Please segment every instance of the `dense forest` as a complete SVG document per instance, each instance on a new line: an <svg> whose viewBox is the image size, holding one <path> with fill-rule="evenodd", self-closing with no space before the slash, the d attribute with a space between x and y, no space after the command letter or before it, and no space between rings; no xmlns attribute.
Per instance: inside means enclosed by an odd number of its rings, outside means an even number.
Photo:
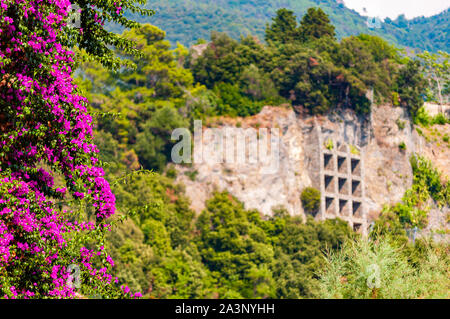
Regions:
<svg viewBox="0 0 450 319"><path fill-rule="evenodd" d="M376 102L404 106L414 118L422 105L426 84L419 61L415 61L404 56L395 48L380 38L368 35L353 36L336 41L334 28L325 13L320 9L310 9L298 24L292 11L281 8L266 32L267 44L262 44L251 36L235 40L223 33L212 33L212 40L200 57L180 45L173 50L165 37L165 32L154 26L146 25L123 34L125 38L136 42L144 57L127 57L138 67L118 72L110 72L98 63L89 62L82 64L77 79L80 87L91 102L94 113L114 113L98 119L98 129L114 140L118 146L128 148L126 156L130 162L128 168L135 168L141 165L146 169L163 170L168 160L172 144L169 132L178 127L190 127L192 120L218 116L246 116L258 113L264 105L279 105L285 103L294 107L297 111L312 114L324 114L332 110L349 108L362 115L370 113L371 102L366 96L367 90L374 89Z"/></svg>
<svg viewBox="0 0 450 319"><path fill-rule="evenodd" d="M264 216L255 210L249 210L228 192L217 192L207 200L205 210L198 215L192 210L184 186L174 182L178 172L170 162L171 133L174 128L191 127L193 120L222 116L243 117L258 113L265 104L284 105L309 115L322 114L345 108L367 118L373 105L366 96L367 90L374 89L376 103L384 102L404 107L418 125L447 124L448 118L427 116L422 106L425 95L433 99L447 91L428 88L432 74L449 66L432 54L413 61L380 37L364 34L337 39L336 30L327 14L319 8L309 8L299 21L292 10L280 9L264 30L264 43L250 35L237 40L225 33L214 33L201 55L180 45L173 49L161 28L148 24L140 25L123 17L127 10L146 16L153 12L140 9L136 0L121 1L121 5L106 3L99 9L85 5L81 27L68 25L68 2L61 0L50 1L45 5L29 0L26 7L2 6L0 56L2 78L0 93L2 113L0 119L0 296L7 298L139 298L355 298L414 298L448 297L448 245L420 240L410 242L405 229L426 226L429 199L442 206L450 203L450 185L428 160L419 156L411 158L414 181L400 203L385 208L371 230L368 241L356 233L342 219L316 221L311 217L290 216L283 207L274 208L272 216ZM384 283L376 288L366 285L370 261L379 261ZM308 212L317 210L317 192L310 190L300 195ZM103 26L109 19L129 29L120 35L106 31ZM40 23L31 23L30 9L42 13ZM80 277L77 285L71 276L71 265L77 265ZM436 78L448 86L448 77Z"/></svg>
<svg viewBox="0 0 450 319"><path fill-rule="evenodd" d="M200 38L209 39L211 31L227 32L234 39L251 34L263 40L266 25L275 15L276 9L285 8L292 10L299 17L303 16L309 7L321 7L329 17L332 23L336 28L337 39L363 33L380 36L398 46L414 48L436 52L440 50L450 52L450 45L448 33L450 11L447 10L435 16L426 18L420 17L409 20L402 15L394 20L388 18L380 24L380 28L368 28L367 22L368 18L360 15L355 11L347 8L341 1L331 0L288 0L284 1L272 0L243 0L239 1L221 0L212 1L204 0L165 0L161 1L153 1L147 5L156 11L155 16L144 18L137 15L129 15L141 23L150 23L163 29L167 32L168 40L174 45L179 42L187 46L194 44ZM116 31L122 30L115 28Z"/></svg>
<svg viewBox="0 0 450 319"><path fill-rule="evenodd" d="M320 280L319 270L326 267L324 251L334 251L359 237L346 223L337 219L320 222L289 216L282 207L275 210L272 217L263 216L257 211L245 210L243 204L226 192L215 194L206 204L206 210L198 217L189 207L189 201L181 186L174 183L177 172L170 163L170 151L174 142L169 139L171 131L178 127L191 127L193 119L204 119L220 116L244 117L258 113L264 105L290 104L297 110L312 114L325 114L335 109L349 108L364 116L369 116L371 103L366 96L367 89L374 88L376 101L404 106L414 118L427 125L448 120L428 118L421 107L427 81L420 63L407 58L381 38L369 35L353 36L337 41L334 27L321 9L310 9L299 24L292 10L281 9L265 31L266 45L251 36L235 40L225 33L213 32L211 41L200 55L179 45L173 50L162 29L148 25L124 33L125 38L136 41L145 58L128 57L138 65L136 69L110 73L98 63L82 63L77 81L90 101L93 114L106 114L97 118L95 141L101 150L100 159L106 163L109 180L119 180L113 187L120 211L132 211L132 217L109 236L109 244L117 266L117 275L121 281L153 298L307 298L328 296L330 287ZM447 206L450 196L449 184L442 184L440 174L423 158L415 163L416 182L400 204L387 208L373 229L372 236L383 238L392 234L393 240L384 246L399 260L411 260L405 267L414 268L419 257L425 264L427 243L407 244L408 248L400 255L394 255L395 247L407 243L406 229L426 226L427 211L423 205L430 197ZM313 213L317 208L317 193L302 194L303 204ZM395 292L385 290L385 297L394 296ZM154 171L146 174L139 172L139 168ZM402 297L410 287L405 285Z"/></svg>

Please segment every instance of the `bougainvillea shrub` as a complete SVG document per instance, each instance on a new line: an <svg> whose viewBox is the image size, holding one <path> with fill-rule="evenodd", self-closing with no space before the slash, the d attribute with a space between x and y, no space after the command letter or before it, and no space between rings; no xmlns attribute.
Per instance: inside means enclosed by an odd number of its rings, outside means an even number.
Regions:
<svg viewBox="0 0 450 319"><path fill-rule="evenodd" d="M115 212L115 199L97 158L98 149L92 142L92 119L87 110L87 101L78 92L72 80L76 57L70 48L76 46L83 50L89 58L97 59L108 67L117 67L117 59L107 45L114 45L119 48L133 50L130 44L105 31L102 24L106 21L115 21L129 27L133 23L123 18L122 14L125 9L137 10L132 1L95 1L78 3L81 14L79 25L72 27L68 24L73 6L68 0L0 0L0 284L0 297L6 298L85 297L94 294L104 297L134 297L126 286L118 287L117 281L110 273L114 263L103 247L104 232L111 230L109 219ZM68 202L91 208L91 219L81 218L78 209L74 209ZM57 187L54 176L62 177L64 186Z"/></svg>

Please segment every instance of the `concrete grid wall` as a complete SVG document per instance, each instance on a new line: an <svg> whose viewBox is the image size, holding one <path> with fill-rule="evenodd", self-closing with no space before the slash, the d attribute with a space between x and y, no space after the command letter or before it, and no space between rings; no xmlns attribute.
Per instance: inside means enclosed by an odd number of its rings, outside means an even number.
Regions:
<svg viewBox="0 0 450 319"><path fill-rule="evenodd" d="M328 149L324 146L329 141L322 136L320 126L317 126L318 132L318 141L320 169L319 177L320 181L321 202L320 219L334 218L338 217L348 222L351 227L356 231L367 236L367 217L365 204L364 183L364 171L362 150L355 147L359 154L353 154L349 145L332 139L333 145L333 149Z"/></svg>

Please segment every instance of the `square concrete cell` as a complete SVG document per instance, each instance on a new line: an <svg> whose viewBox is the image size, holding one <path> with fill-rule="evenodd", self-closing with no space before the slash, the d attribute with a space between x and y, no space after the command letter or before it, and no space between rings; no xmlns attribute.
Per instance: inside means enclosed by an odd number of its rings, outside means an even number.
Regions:
<svg viewBox="0 0 450 319"><path fill-rule="evenodd" d="M326 204L325 210L327 215L335 215L335 199L332 197L326 197L325 200L325 206Z"/></svg>
<svg viewBox="0 0 450 319"><path fill-rule="evenodd" d="M351 165L352 175L359 176L361 176L361 166L360 161L361 160L352 158L351 161Z"/></svg>
<svg viewBox="0 0 450 319"><path fill-rule="evenodd" d="M324 175L324 179L325 191L329 193L334 193L335 191L335 180L334 176L330 175Z"/></svg>
<svg viewBox="0 0 450 319"><path fill-rule="evenodd" d="M344 199L340 199L339 202L339 214L342 216L349 216L349 208L348 201Z"/></svg>
<svg viewBox="0 0 450 319"><path fill-rule="evenodd" d="M352 180L352 196L359 197L363 196L362 195L362 189L361 182L358 180Z"/></svg>
<svg viewBox="0 0 450 319"><path fill-rule="evenodd" d="M347 180L346 178L338 178L338 184L339 194L348 195L349 195L349 192Z"/></svg>
<svg viewBox="0 0 450 319"><path fill-rule="evenodd" d="M355 201L353 201L352 210L353 216L357 218L362 218L362 207L361 202Z"/></svg>
<svg viewBox="0 0 450 319"><path fill-rule="evenodd" d="M323 154L324 158L324 169L330 171L334 171L335 168L334 165L333 155L331 154L327 154L325 153Z"/></svg>
<svg viewBox="0 0 450 319"><path fill-rule="evenodd" d="M339 173L347 174L347 158L342 156L338 156L338 169Z"/></svg>

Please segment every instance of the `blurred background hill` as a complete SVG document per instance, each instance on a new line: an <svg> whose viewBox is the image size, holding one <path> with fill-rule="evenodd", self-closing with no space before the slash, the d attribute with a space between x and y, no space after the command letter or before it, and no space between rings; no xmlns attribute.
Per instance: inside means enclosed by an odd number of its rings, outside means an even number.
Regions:
<svg viewBox="0 0 450 319"><path fill-rule="evenodd" d="M252 34L263 40L265 27L275 15L276 10L280 8L286 8L294 11L297 17L303 16L309 7L321 7L329 16L332 23L336 28L337 37L340 39L347 36L365 33L381 36L393 44L399 46L431 51L443 50L448 52L450 45L448 34L450 13L448 9L436 15L429 17L417 17L413 19L406 19L405 15L401 15L394 20L387 17L378 27L375 22L368 26L368 17L346 7L343 0L216 0L155 0L146 5L155 10L156 14L150 17L144 17L137 15L129 15L134 19L142 23L150 23L161 28L166 31L168 40L174 45L179 42L186 46L196 43L198 39L209 39L211 31L225 32L237 40L242 35ZM111 26L114 31L121 32L118 28Z"/></svg>

